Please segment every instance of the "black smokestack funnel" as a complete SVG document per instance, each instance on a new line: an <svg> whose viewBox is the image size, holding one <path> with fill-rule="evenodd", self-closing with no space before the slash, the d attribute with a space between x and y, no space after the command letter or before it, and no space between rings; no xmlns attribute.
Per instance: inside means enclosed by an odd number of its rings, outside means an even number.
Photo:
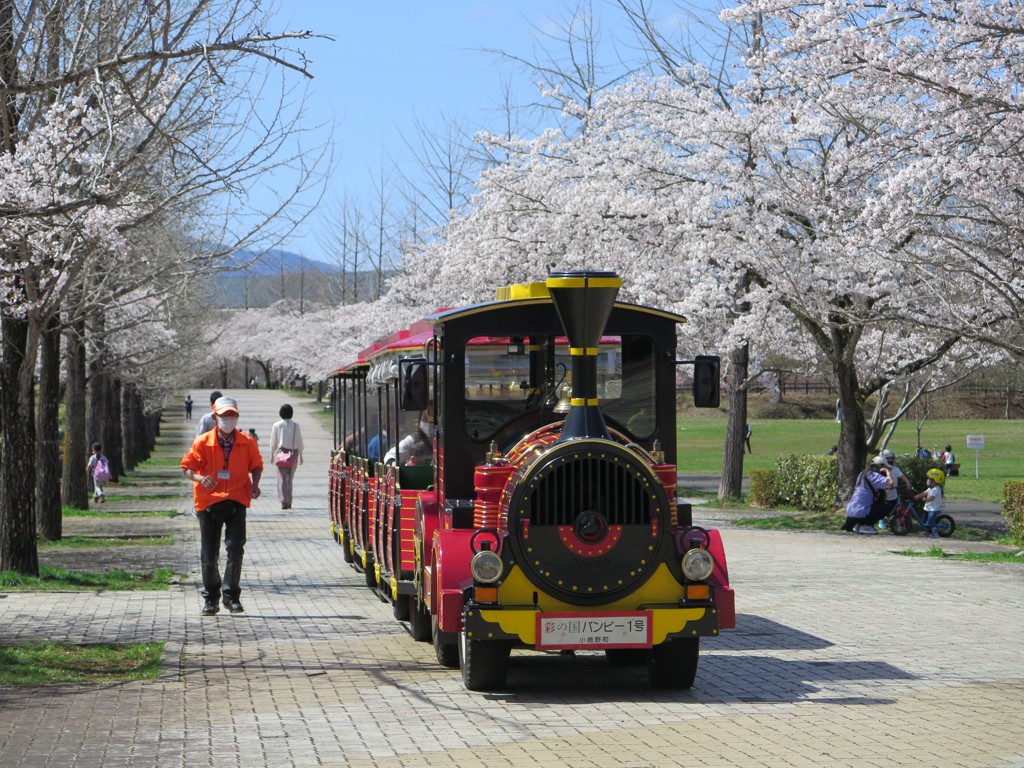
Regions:
<svg viewBox="0 0 1024 768"><path fill-rule="evenodd" d="M575 272L554 272L549 274L546 284L569 341L572 364L572 394L571 405L559 442L577 438L610 437L598 404L597 391L597 357L601 338L623 280L614 272L579 271Z"/></svg>

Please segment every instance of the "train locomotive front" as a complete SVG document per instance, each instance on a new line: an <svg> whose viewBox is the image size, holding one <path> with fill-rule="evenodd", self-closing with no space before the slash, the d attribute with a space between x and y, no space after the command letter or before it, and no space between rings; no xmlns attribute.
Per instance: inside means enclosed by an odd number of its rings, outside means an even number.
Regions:
<svg viewBox="0 0 1024 768"><path fill-rule="evenodd" d="M445 311L433 316L432 357L424 356L420 371L429 371L428 396L405 403L412 408L429 403L437 423L433 455L433 484L417 492L411 532L415 559L408 616L415 636L432 640L440 664L460 668L467 689L485 691L504 688L512 649L602 651L612 663L646 662L654 687L689 688L696 678L701 639L735 624L734 600L719 532L694 526L690 507L676 502L675 325L683 319L666 312L615 302L621 278L606 272L563 272L550 274L545 283L513 287L492 304Z"/></svg>

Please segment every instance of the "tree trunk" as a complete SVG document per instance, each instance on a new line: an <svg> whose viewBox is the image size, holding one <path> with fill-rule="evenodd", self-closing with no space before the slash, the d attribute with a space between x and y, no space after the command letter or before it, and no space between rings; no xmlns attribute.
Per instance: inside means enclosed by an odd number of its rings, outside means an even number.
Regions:
<svg viewBox="0 0 1024 768"><path fill-rule="evenodd" d="M36 444L31 368L27 362L29 321L4 316L0 322L3 354L0 358L0 420L2 424L2 449L0 459L0 571L14 571L20 574L38 576L39 570L35 522Z"/></svg>
<svg viewBox="0 0 1024 768"><path fill-rule="evenodd" d="M122 435L121 400L122 383L119 379L108 376L104 399L105 407L101 415L102 423L101 431L106 454L110 462L112 476L111 481L116 483L125 472L125 467L123 457L124 443Z"/></svg>
<svg viewBox="0 0 1024 768"><path fill-rule="evenodd" d="M120 435L120 404L119 389L114 381L104 369L105 354L100 343L96 353L89 361L88 392L88 446L98 442L109 460L112 478L114 483L123 472L123 463L121 455L122 442ZM101 328L97 327L90 330L93 338L101 337Z"/></svg>
<svg viewBox="0 0 1024 768"><path fill-rule="evenodd" d="M841 423L838 459L838 486L840 497L839 502L844 503L850 498L858 474L865 468L867 460L866 435L866 423L863 406L863 395L860 389L855 367L852 361L847 361L845 355L837 355L834 365L838 388L841 411Z"/></svg>
<svg viewBox="0 0 1024 768"><path fill-rule="evenodd" d="M40 350L40 367L38 391L39 405L38 415L37 494L36 517L37 532L42 539L59 540L62 535L60 438L59 433L60 363L61 329L59 316L55 315L49 320L41 337Z"/></svg>
<svg viewBox="0 0 1024 768"><path fill-rule="evenodd" d="M742 487L745 437L747 421L747 389L745 384L748 374L749 348L746 342L730 350L730 376L728 390L730 401L724 450L723 467L718 495L718 499L737 498L742 497Z"/></svg>
<svg viewBox="0 0 1024 768"><path fill-rule="evenodd" d="M85 465L90 452L87 429L86 402L86 367L85 346L82 340L84 332L84 323L78 321L68 334L65 343L65 362L67 377L65 396L65 429L62 489L63 503L74 509L88 509L89 488Z"/></svg>
<svg viewBox="0 0 1024 768"><path fill-rule="evenodd" d="M148 457L151 431L150 422L144 414L144 403L135 386L131 384L127 384L123 387L121 400L122 404L122 427L121 431L124 441L123 451L125 471L131 471Z"/></svg>

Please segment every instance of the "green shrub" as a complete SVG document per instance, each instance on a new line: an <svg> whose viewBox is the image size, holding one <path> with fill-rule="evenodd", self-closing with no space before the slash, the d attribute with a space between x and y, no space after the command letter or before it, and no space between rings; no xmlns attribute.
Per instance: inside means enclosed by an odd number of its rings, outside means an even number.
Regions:
<svg viewBox="0 0 1024 768"><path fill-rule="evenodd" d="M925 458L904 455L897 457L895 464L907 476L912 488L912 493L919 493L927 488L926 477L927 470L935 468L943 469L938 461L933 458ZM901 497L906 497L906 491L900 490Z"/></svg>
<svg viewBox="0 0 1024 768"><path fill-rule="evenodd" d="M779 457L777 464L777 486L784 502L799 509L821 511L831 509L837 496L838 484L837 460L835 456L813 454L791 455Z"/></svg>
<svg viewBox="0 0 1024 768"><path fill-rule="evenodd" d="M1005 482L1003 489L1002 514L1006 519L1010 535L1017 540L1024 541L1024 481Z"/></svg>
<svg viewBox="0 0 1024 768"><path fill-rule="evenodd" d="M749 473L749 487L748 494L751 501L760 506L770 507L778 505L780 498L776 483L777 471L769 469L752 469Z"/></svg>

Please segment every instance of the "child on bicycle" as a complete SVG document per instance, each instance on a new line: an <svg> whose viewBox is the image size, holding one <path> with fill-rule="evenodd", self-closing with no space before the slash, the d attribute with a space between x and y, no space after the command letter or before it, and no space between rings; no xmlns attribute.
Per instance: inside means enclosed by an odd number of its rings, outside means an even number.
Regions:
<svg viewBox="0 0 1024 768"><path fill-rule="evenodd" d="M924 500L923 508L927 515L924 525L926 535L933 538L939 538L938 529L934 522L938 514L942 511L943 501L943 484L946 476L942 470L934 468L928 470L926 474L927 489L913 496L918 500Z"/></svg>

